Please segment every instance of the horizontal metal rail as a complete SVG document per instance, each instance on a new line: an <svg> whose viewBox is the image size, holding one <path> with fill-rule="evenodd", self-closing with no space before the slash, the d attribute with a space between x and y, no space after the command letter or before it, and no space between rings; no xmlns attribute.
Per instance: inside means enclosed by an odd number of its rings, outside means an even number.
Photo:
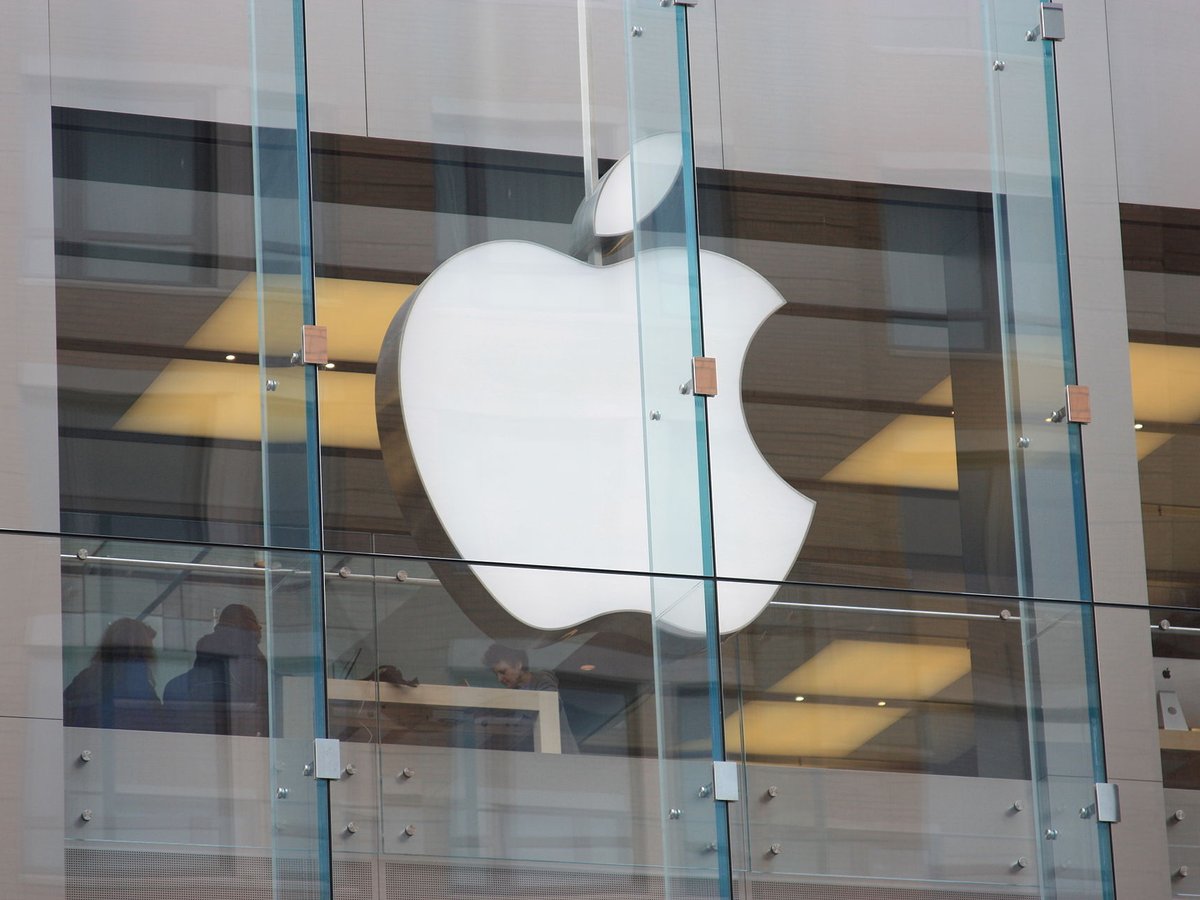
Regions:
<svg viewBox="0 0 1200 900"><path fill-rule="evenodd" d="M947 611L871 607L817 603L808 603L796 601L771 601L770 606L776 607L803 608L836 611L861 612L924 617L1002 621L1020 621L1020 617L1013 615L1009 609L1002 609L998 613L990 614Z"/></svg>
<svg viewBox="0 0 1200 900"><path fill-rule="evenodd" d="M83 564L120 565L140 568L161 569L176 571L264 575L300 575L309 574L305 569L271 568L261 565L238 565L94 556L82 549L74 554L59 554L63 561ZM399 570L393 575L375 575L363 573L355 573L346 566L336 571L323 573L325 579L369 581L380 583L393 583L417 586L441 586L440 580L410 576L405 570Z"/></svg>

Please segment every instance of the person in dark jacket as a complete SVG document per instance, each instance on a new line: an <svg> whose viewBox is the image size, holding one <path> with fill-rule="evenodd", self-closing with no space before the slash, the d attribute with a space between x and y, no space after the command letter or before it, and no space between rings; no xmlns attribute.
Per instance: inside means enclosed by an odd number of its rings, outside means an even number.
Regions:
<svg viewBox="0 0 1200 900"><path fill-rule="evenodd" d="M497 643L490 646L484 654L483 664L492 670L498 682L507 688L518 690L547 691L559 692L558 678L551 671L530 669L527 652ZM517 712L508 715L479 717L476 724L483 727L482 746L492 749L533 750L536 715L529 712ZM563 753L579 753L578 744L569 726L560 696L558 703L559 711L561 748Z"/></svg>
<svg viewBox="0 0 1200 900"><path fill-rule="evenodd" d="M167 683L163 695L164 705L175 730L188 732L233 735L267 736L269 730L267 661L259 648L262 630L254 611L242 604L231 604L222 611L213 632L198 640L194 664L190 670Z"/></svg>
<svg viewBox="0 0 1200 900"><path fill-rule="evenodd" d="M88 667L76 675L64 691L64 725L80 727L156 730L163 728L162 705L155 688L152 667L155 656L153 642L156 632L144 622L129 618L119 618L106 628Z"/></svg>

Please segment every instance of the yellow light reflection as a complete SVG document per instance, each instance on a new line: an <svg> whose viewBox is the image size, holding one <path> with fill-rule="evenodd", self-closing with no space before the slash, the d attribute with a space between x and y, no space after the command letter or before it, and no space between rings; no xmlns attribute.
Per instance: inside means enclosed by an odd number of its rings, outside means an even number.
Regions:
<svg viewBox="0 0 1200 900"><path fill-rule="evenodd" d="M832 642L772 687L771 692L792 695L914 700L926 700L938 694L971 671L970 651L965 645L929 644L908 644L840 639Z"/></svg>
<svg viewBox="0 0 1200 900"><path fill-rule="evenodd" d="M142 396L119 421L115 429L123 431L258 442L261 437L261 416L258 366L177 359L168 364ZM321 370L319 377L319 426L323 445L376 450L379 446L374 407L374 375ZM272 397L272 439L277 442L302 442L305 438L305 405L301 368L278 373L278 387Z"/></svg>
<svg viewBox="0 0 1200 900"><path fill-rule="evenodd" d="M948 491L958 491L956 448L953 419L945 416L927 416L916 414L904 414L898 416L826 474L822 480L843 483L889 485ZM947 377L917 401L923 405L947 407L952 405L951 379Z"/></svg>
<svg viewBox="0 0 1200 900"><path fill-rule="evenodd" d="M162 371L116 425L116 430L258 442L261 438L260 372L258 366L174 359ZM396 313L417 286L319 277L316 281L318 323L328 325L330 359L375 364L384 334ZM319 371L319 423L324 445L360 449L379 449L375 415L373 374L338 371L331 367ZM238 285L186 344L191 349L227 351L226 358L258 359L258 309L256 277L251 274ZM305 437L302 368L276 370L273 375L279 385L272 398L273 441L301 441ZM296 315L298 279L269 276L265 285L266 317L274 323ZM300 347L299 325L293 335L278 327L269 329L273 340L268 352L285 358Z"/></svg>
<svg viewBox="0 0 1200 900"><path fill-rule="evenodd" d="M726 721L726 741L732 748L740 745L744 731L745 753L754 756L839 758L847 756L905 716L907 710L888 707L801 703L779 703L767 701L753 701L743 706L741 723L735 714Z"/></svg>

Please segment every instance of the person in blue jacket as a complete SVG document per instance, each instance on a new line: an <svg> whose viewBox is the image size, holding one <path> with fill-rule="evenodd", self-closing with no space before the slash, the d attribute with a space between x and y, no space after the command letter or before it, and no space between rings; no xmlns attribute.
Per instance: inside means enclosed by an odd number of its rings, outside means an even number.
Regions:
<svg viewBox="0 0 1200 900"><path fill-rule="evenodd" d="M105 630L89 665L74 678L64 691L64 726L145 730L160 730L163 726L163 709L155 687L152 668L155 657L153 642L156 632L146 623L130 618L120 618L111 623Z"/></svg>

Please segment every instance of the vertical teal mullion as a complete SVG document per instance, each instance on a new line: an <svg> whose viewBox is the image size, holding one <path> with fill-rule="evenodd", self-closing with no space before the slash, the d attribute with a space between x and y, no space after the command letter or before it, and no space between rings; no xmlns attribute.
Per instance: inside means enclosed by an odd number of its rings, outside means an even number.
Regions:
<svg viewBox="0 0 1200 900"><path fill-rule="evenodd" d="M699 495L701 554L704 580L705 634L711 755L714 762L724 762L726 755L724 724L721 656L712 507L711 475L709 466L706 398L694 394L696 432L697 488ZM692 113L689 52L686 7L677 6L676 16L682 155L681 174L689 295L691 306L692 346L694 356L704 356L697 191ZM713 799L720 897L733 900L732 866L728 809L725 801Z"/></svg>
<svg viewBox="0 0 1200 900"><path fill-rule="evenodd" d="M299 546L310 576L308 613L305 620L310 630L308 657L297 668L311 684L311 734L282 735L273 709L272 779L280 766L291 764L279 741L292 745L289 753L327 732L326 711L323 561L321 557L320 467L316 372L310 365L297 374L303 394L303 485L288 484L272 437L278 416L265 385L270 365L280 365L267 353L269 348L300 342L300 325L315 324L315 292L304 10L303 0L250 0L255 243L258 281L262 407L263 543L273 549ZM315 890L319 897L332 898L332 854L328 782L313 783L314 841L302 851L314 864ZM277 318L267 306L267 281L270 276L297 277L298 289ZM267 631L269 659L276 660L273 637L276 627L269 577L267 581ZM290 114L282 102L273 105L270 92L291 77ZM285 890L278 851L273 854L276 894ZM290 49L291 59L288 68L270 72L271 59L281 62ZM277 184L274 177L288 172L294 166L295 184ZM287 332L287 342L277 341L279 329Z"/></svg>
<svg viewBox="0 0 1200 900"><path fill-rule="evenodd" d="M317 371L307 364L304 368L306 493L308 549L313 571L310 593L310 615L313 658L313 728L315 737L327 737L326 643L325 624L323 542ZM305 325L316 324L309 121L307 99L307 66L304 0L293 0L294 76L295 80L297 201L302 318ZM316 785L316 819L318 878L319 891L323 897L332 900L332 844L330 798L330 782L322 781Z"/></svg>

